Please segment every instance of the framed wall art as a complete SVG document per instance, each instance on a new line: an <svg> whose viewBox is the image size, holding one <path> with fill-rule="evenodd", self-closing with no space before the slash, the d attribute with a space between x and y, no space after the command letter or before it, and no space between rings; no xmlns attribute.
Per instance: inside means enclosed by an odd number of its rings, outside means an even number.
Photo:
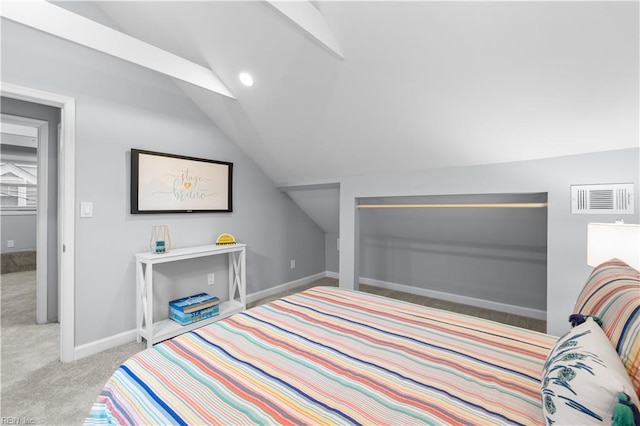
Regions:
<svg viewBox="0 0 640 426"><path fill-rule="evenodd" d="M163 213L232 212L232 181L233 163L136 149L131 149L131 214Z"/></svg>

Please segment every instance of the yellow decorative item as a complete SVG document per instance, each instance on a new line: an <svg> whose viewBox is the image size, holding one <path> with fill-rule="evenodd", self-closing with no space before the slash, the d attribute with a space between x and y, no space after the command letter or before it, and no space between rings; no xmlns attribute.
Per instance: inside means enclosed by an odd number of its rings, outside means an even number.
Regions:
<svg viewBox="0 0 640 426"><path fill-rule="evenodd" d="M230 234L226 233L223 233L218 236L216 241L216 245L229 245L236 244L235 238Z"/></svg>

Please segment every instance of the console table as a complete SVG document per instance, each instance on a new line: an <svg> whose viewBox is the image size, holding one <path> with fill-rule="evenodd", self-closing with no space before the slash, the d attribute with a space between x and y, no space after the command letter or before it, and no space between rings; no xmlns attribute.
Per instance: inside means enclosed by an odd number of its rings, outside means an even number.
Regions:
<svg viewBox="0 0 640 426"><path fill-rule="evenodd" d="M246 244L220 245L210 245L195 247L172 249L168 252L160 254L148 252L135 254L136 264L136 305L137 309L136 320L137 339L138 343L145 339L149 348L154 344L205 325L225 318L246 308ZM224 255L228 255L229 271L229 299L221 302L219 308L219 315L191 324L183 326L172 320L168 319L153 323L153 265L208 256Z"/></svg>

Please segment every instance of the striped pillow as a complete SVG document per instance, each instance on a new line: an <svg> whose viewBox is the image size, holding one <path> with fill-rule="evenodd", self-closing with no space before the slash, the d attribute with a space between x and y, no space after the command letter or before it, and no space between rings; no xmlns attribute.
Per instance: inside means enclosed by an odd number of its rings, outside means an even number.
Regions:
<svg viewBox="0 0 640 426"><path fill-rule="evenodd" d="M619 259L612 259L594 268L581 293L577 299L574 312L586 315L596 315L602 320L602 328L619 355L628 373L636 393L640 396L640 273Z"/></svg>

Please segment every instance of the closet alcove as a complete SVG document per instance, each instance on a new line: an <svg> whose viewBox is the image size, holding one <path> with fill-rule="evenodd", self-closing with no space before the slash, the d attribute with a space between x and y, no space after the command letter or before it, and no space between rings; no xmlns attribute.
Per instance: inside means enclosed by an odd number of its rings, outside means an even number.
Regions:
<svg viewBox="0 0 640 426"><path fill-rule="evenodd" d="M398 289L467 304L546 320L547 285L547 193L527 193L523 194L488 194L358 198L360 271L361 282Z"/></svg>

